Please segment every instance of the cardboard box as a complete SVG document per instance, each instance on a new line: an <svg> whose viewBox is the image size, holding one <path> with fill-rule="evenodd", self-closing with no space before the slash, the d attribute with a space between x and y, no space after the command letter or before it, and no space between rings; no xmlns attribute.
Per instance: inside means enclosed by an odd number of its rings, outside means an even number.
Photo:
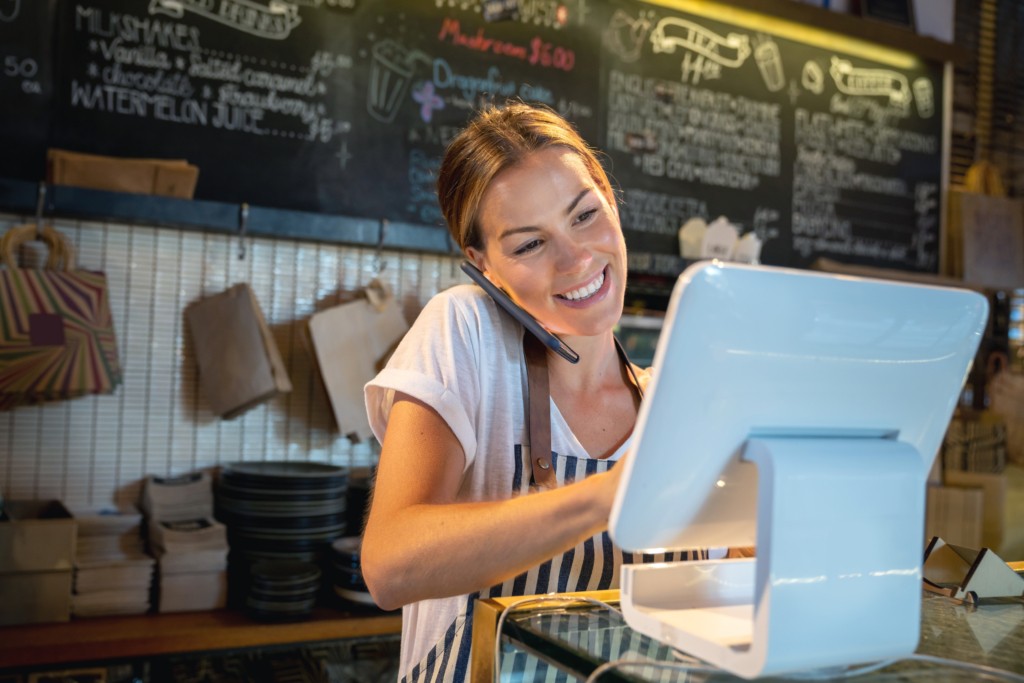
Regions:
<svg viewBox="0 0 1024 683"><path fill-rule="evenodd" d="M0 523L0 606L0 625L55 621L67 621L70 616L72 573L75 551L76 525L71 513L58 501L6 501L4 505L5 518Z"/></svg>
<svg viewBox="0 0 1024 683"><path fill-rule="evenodd" d="M984 494L983 489L976 487L942 486L929 485L927 491L927 504L925 534L925 542L934 536L938 536L948 543L976 549L981 549Z"/></svg>
<svg viewBox="0 0 1024 683"><path fill-rule="evenodd" d="M983 494L982 513L981 547L989 548L998 553L1000 552L1004 536L1004 516L1007 486L1006 474L997 474L948 470L945 473L945 484L950 487L980 488Z"/></svg>

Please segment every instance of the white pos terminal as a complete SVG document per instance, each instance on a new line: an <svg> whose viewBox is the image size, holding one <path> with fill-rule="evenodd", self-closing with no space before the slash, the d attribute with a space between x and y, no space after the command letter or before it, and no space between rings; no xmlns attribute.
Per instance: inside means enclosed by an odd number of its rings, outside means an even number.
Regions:
<svg viewBox="0 0 1024 683"><path fill-rule="evenodd" d="M609 525L615 543L629 551L756 545L756 558L623 566L620 604L632 628L744 678L871 662L909 655L917 648L922 587L926 479L982 337L988 314L987 300L977 292L766 267L703 262L687 268L675 285L654 359L654 373L638 417L632 457L627 458Z"/></svg>

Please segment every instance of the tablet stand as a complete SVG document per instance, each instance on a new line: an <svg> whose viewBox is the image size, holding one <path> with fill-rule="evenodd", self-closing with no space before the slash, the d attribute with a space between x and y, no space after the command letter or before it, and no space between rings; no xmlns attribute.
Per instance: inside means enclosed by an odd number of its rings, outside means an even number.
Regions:
<svg viewBox="0 0 1024 683"><path fill-rule="evenodd" d="M627 622L633 629L744 678L824 667L850 665L911 655L918 644L926 477L923 459L913 446L886 437L793 437L749 438L742 458L758 468L757 558L746 560L718 560L622 566L621 605Z"/></svg>

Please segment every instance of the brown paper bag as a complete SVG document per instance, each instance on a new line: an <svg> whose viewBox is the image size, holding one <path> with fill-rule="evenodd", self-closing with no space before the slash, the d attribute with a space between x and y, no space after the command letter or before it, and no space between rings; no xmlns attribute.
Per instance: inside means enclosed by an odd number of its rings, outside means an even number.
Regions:
<svg viewBox="0 0 1024 683"><path fill-rule="evenodd" d="M1013 289L1024 283L1024 202L1016 199L990 196L968 192L950 191L949 196L945 259L942 272L954 277L959 277L971 285L997 289Z"/></svg>
<svg viewBox="0 0 1024 683"><path fill-rule="evenodd" d="M293 389L285 366L252 290L246 283L235 285L222 293L191 304L186 310L186 318L194 344L199 371L199 382L213 412L229 420L260 403Z"/></svg>
<svg viewBox="0 0 1024 683"><path fill-rule="evenodd" d="M372 435L366 413L363 391L364 385L373 378L386 358L404 335L408 327L394 298L389 295L382 296L380 288L370 288L372 300L360 299L317 313L310 319L309 328L319 368L340 432L354 440L364 440Z"/></svg>
<svg viewBox="0 0 1024 683"><path fill-rule="evenodd" d="M192 199L198 177L198 168L181 159L153 159L113 157L81 153L58 149L49 149L47 156L49 182L58 185L67 185L100 190L157 195Z"/></svg>
<svg viewBox="0 0 1024 683"><path fill-rule="evenodd" d="M1024 373L1017 373L1004 368L994 374L989 381L988 392L990 399L990 410L1004 419L1006 423L1006 455L1008 461L1018 465L1024 465Z"/></svg>

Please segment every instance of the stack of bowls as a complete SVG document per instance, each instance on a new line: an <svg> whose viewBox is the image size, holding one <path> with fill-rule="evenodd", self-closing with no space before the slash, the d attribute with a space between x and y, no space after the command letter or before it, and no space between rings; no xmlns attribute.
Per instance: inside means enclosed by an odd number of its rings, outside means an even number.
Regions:
<svg viewBox="0 0 1024 683"><path fill-rule="evenodd" d="M362 576L360 558L361 538L353 536L337 539L332 545L332 555L333 585L335 594L344 600L366 605L375 605Z"/></svg>
<svg viewBox="0 0 1024 683"><path fill-rule="evenodd" d="M321 569L314 564L295 561L271 561L263 560L252 565L246 607L253 617L266 620L289 620L307 617L315 604L320 585Z"/></svg>

